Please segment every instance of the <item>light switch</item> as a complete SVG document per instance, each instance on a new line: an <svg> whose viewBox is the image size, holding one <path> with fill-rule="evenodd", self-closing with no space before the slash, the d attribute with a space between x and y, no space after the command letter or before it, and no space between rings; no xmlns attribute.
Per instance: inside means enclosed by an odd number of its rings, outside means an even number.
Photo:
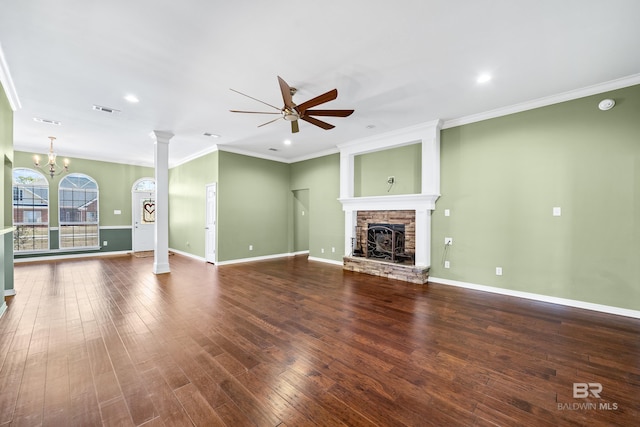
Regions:
<svg viewBox="0 0 640 427"><path fill-rule="evenodd" d="M561 207L553 207L553 216L561 216Z"/></svg>
<svg viewBox="0 0 640 427"><path fill-rule="evenodd" d="M444 216L449 217L450 215L450 211L449 209L445 209L444 212Z"/></svg>

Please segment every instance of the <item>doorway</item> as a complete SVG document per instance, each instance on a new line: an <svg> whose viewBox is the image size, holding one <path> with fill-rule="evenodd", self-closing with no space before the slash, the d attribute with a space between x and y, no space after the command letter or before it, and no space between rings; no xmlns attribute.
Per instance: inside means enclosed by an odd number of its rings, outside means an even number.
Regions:
<svg viewBox="0 0 640 427"><path fill-rule="evenodd" d="M132 234L132 248L134 252L153 251L155 246L155 180L152 178L142 178L135 182L132 188L132 221L133 225Z"/></svg>
<svg viewBox="0 0 640 427"><path fill-rule="evenodd" d="M299 190L293 190L294 211L293 214L293 239L294 253L309 251L309 189L303 189Z"/></svg>
<svg viewBox="0 0 640 427"><path fill-rule="evenodd" d="M205 213L206 217L205 228L205 258L206 262L213 263L217 262L216 261L216 200L217 184L214 183L206 185L206 202Z"/></svg>

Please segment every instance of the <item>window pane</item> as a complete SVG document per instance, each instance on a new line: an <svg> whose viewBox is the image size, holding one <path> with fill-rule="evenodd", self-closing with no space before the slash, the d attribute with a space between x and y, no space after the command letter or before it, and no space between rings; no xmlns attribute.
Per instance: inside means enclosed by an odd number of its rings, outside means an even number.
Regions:
<svg viewBox="0 0 640 427"><path fill-rule="evenodd" d="M38 172L24 168L15 168L13 172L13 223L16 228L14 235L14 252L22 251L45 250L49 248L48 235L49 212L48 199L49 193L48 182L44 176Z"/></svg>
<svg viewBox="0 0 640 427"><path fill-rule="evenodd" d="M60 248L71 248L94 247L98 246L99 242L98 227L97 225L61 225L59 229L60 239Z"/></svg>
<svg viewBox="0 0 640 427"><path fill-rule="evenodd" d="M49 249L48 240L48 225L17 225L14 234L14 251L22 251L45 250Z"/></svg>
<svg viewBox="0 0 640 427"><path fill-rule="evenodd" d="M98 185L90 176L79 174L72 174L67 176L60 182L59 193L59 216L60 226L59 230L60 248L72 248L95 247L99 246Z"/></svg>

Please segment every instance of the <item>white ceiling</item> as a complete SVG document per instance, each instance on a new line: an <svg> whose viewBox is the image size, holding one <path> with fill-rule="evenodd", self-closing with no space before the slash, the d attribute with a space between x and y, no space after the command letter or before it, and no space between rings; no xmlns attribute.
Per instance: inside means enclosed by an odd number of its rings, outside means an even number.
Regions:
<svg viewBox="0 0 640 427"><path fill-rule="evenodd" d="M133 0L19 0L0 5L0 43L22 107L15 113L14 150L47 152L49 135L57 136L56 151L61 155L153 166L152 129L174 132L170 145L170 164L174 165L219 147L291 161L335 150L337 144L437 119L452 120L640 74L640 1L634 0L349 0L297 1ZM230 113L229 109L269 111L268 107L228 90L232 88L279 107L283 104L277 80L278 75L299 90L293 100L299 103L337 87L338 99L319 108L356 109L348 118L325 118L337 128L327 131L301 121L299 134L291 135L289 123L281 120L263 127L256 127L275 116ZM120 114L110 115L92 110L94 104L122 110ZM476 83L478 74L490 72L493 80L483 85ZM36 122L35 117L63 122L60 127ZM130 105L123 97L131 92L141 101ZM203 135L204 131L221 135L217 140Z"/></svg>

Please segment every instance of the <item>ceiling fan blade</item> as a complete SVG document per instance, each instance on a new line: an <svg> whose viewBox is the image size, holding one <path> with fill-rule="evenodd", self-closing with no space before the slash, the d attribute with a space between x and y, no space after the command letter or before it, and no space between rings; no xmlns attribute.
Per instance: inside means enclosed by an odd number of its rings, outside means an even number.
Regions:
<svg viewBox="0 0 640 427"><path fill-rule="evenodd" d="M311 115L322 116L345 117L349 116L350 115L355 111L353 110L307 110L303 113L308 116Z"/></svg>
<svg viewBox="0 0 640 427"><path fill-rule="evenodd" d="M278 77L279 84L281 91L285 107L291 109L293 109L294 106L291 93L291 89L289 85L279 76Z"/></svg>
<svg viewBox="0 0 640 427"><path fill-rule="evenodd" d="M281 119L281 117L279 118L277 118L262 124L257 127L261 127L274 122Z"/></svg>
<svg viewBox="0 0 640 427"><path fill-rule="evenodd" d="M282 109L278 107L277 107L253 97L250 96L236 90L230 88L230 90L237 93L254 100L264 104L273 108L280 111Z"/></svg>
<svg viewBox="0 0 640 427"><path fill-rule="evenodd" d="M229 110L231 112L238 113L242 113L261 114L282 114L279 112L263 112L253 111L235 110Z"/></svg>
<svg viewBox="0 0 640 427"><path fill-rule="evenodd" d="M323 94L309 100L297 106L297 110L301 115L308 109L313 107L327 102L336 99L338 94L337 89L332 90L327 92Z"/></svg>
<svg viewBox="0 0 640 427"><path fill-rule="evenodd" d="M312 117L302 116L304 117L300 117L300 119L308 122L324 129L327 130L334 128L335 126L323 121L316 119Z"/></svg>
<svg viewBox="0 0 640 427"><path fill-rule="evenodd" d="M299 132L299 128L298 121L296 120L291 122L291 127L292 133L296 133Z"/></svg>

